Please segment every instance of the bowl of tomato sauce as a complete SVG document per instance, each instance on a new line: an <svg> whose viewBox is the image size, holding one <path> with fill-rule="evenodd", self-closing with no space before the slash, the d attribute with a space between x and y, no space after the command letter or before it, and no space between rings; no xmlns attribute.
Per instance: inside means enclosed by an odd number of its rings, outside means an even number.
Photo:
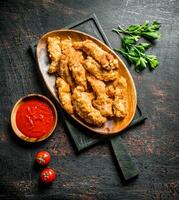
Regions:
<svg viewBox="0 0 179 200"><path fill-rule="evenodd" d="M54 105L51 100L50 100L46 97L40 94L30 94L28 95L23 97L18 100L13 107L11 114L11 122L12 128L15 134L21 139L28 142L39 142L44 140L50 136L52 134L56 127L58 118L56 109Z"/></svg>

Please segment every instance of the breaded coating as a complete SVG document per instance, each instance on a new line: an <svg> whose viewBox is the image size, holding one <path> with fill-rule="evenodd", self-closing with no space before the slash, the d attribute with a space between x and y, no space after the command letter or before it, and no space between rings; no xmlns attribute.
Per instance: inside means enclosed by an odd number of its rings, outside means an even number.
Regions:
<svg viewBox="0 0 179 200"><path fill-rule="evenodd" d="M56 36L52 37L48 37L47 41L48 43L48 48L49 56L51 60L51 63L48 70L49 73L53 73L57 71L57 69L61 56L61 46L60 37Z"/></svg>
<svg viewBox="0 0 179 200"><path fill-rule="evenodd" d="M87 78L87 79L91 86L93 90L97 97L98 96L105 94L105 83L102 81L97 79L93 76L92 75L88 75Z"/></svg>
<svg viewBox="0 0 179 200"><path fill-rule="evenodd" d="M71 93L69 84L64 81L63 79L58 77L56 81L56 86L58 91L58 95L63 107L69 114L73 114L73 107L71 101Z"/></svg>
<svg viewBox="0 0 179 200"><path fill-rule="evenodd" d="M61 43L62 57L61 55L60 63L58 69L58 73L60 76L62 78L69 84L71 88L74 88L75 87L74 80L73 82L72 78L69 68L68 64L69 62L69 53L72 48L72 43L71 39L64 39L66 40L62 40Z"/></svg>
<svg viewBox="0 0 179 200"><path fill-rule="evenodd" d="M72 77L70 71L68 67L68 60L69 60L67 56L63 54L62 54L60 62L58 69L58 71L57 71L59 76L63 79L69 84L71 88L74 88L75 86L74 81L73 83Z"/></svg>
<svg viewBox="0 0 179 200"><path fill-rule="evenodd" d="M84 88L80 86L77 86L74 90L72 97L72 101L74 109L76 112L86 123L98 126L102 126L106 121L107 119L101 115L101 113L96 109L92 106L92 99L94 98L92 93L85 92Z"/></svg>
<svg viewBox="0 0 179 200"><path fill-rule="evenodd" d="M87 78L88 81L92 87L93 90L96 95L96 99L92 101L94 107L100 111L101 115L105 116L106 117L112 117L113 115L112 107L113 103L113 100L109 98L106 94L105 90L105 86L104 82L99 80L94 77L89 75Z"/></svg>
<svg viewBox="0 0 179 200"><path fill-rule="evenodd" d="M96 98L98 99L93 100L93 105L96 109L100 111L101 115L105 117L112 117L113 115L112 107L113 103L112 99L105 97L99 96L101 97Z"/></svg>
<svg viewBox="0 0 179 200"><path fill-rule="evenodd" d="M113 83L113 85L116 89L116 87L122 88L126 88L127 87L127 83L125 78L122 76L118 77Z"/></svg>
<svg viewBox="0 0 179 200"><path fill-rule="evenodd" d="M127 96L127 83L125 78L121 76L121 77L116 80L113 85L114 85L115 89L115 96L113 106L113 111L115 116L119 118L122 118L126 117L128 109Z"/></svg>
<svg viewBox="0 0 179 200"><path fill-rule="evenodd" d="M86 72L82 64L81 63L83 59L82 53L80 51L76 51L76 49L73 54L71 51L69 62L69 67L72 73L72 75L74 79L76 84L80 86L82 86L86 89L87 89L87 85Z"/></svg>
<svg viewBox="0 0 179 200"><path fill-rule="evenodd" d="M92 57L88 56L86 60L84 60L84 66L87 71L98 79L105 81L109 81L114 80L116 79L118 75L118 71L116 70L112 70L108 71L103 69L98 62L95 61Z"/></svg>
<svg viewBox="0 0 179 200"><path fill-rule="evenodd" d="M64 71L61 69L65 69L66 75L67 73L69 77L70 76L69 80L67 80L67 76L65 79L70 85L73 89L74 87L74 83L72 86L72 81L71 74L76 84L82 86L86 89L87 87L86 72L84 68L81 64L84 58L83 57L82 52L76 50L72 47L72 43L71 39L65 39L67 40L63 40L61 43L62 52L64 60L64 65L60 66L61 70L59 71ZM70 69L71 73L70 75L69 71ZM67 69L68 67L68 71Z"/></svg>
<svg viewBox="0 0 179 200"><path fill-rule="evenodd" d="M105 51L95 43L91 40L87 40L89 39L86 40L81 42L75 42L73 43L73 47L76 49L84 51L87 55L93 57L100 65L101 63L102 68L107 69L105 70L110 70L118 68L118 60L116 59L114 59L113 55L112 55Z"/></svg>
<svg viewBox="0 0 179 200"><path fill-rule="evenodd" d="M111 84L109 85L107 85L105 90L108 97L112 98L113 99L115 95L115 89L113 85Z"/></svg>

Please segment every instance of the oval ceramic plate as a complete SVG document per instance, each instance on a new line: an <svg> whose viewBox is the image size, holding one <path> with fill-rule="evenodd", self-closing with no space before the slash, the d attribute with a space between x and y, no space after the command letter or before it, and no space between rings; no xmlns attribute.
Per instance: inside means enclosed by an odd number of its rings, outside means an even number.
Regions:
<svg viewBox="0 0 179 200"><path fill-rule="evenodd" d="M95 132L107 135L115 134L118 133L126 128L130 123L135 115L137 102L137 98L135 85L131 75L124 63L114 51L113 51L106 45L102 42L95 38L85 33L78 31L74 30L62 29L61 30L57 30L49 32L42 36L39 41L37 45L36 54L37 61L40 72L41 75L48 89L62 107L61 103L58 99L57 92L55 86L55 77L54 75L50 75L48 74L48 70L50 63L47 50L47 38L50 36L59 36L62 40L70 37L74 43L74 41L82 41L88 39L92 40L104 50L110 53L116 58L118 59L119 63L119 73L126 78L128 86L127 88L128 92L128 107L129 107L127 116L122 120L116 118L109 120L101 127L97 127L86 124L82 121L75 115L71 115L75 120L87 128Z"/></svg>

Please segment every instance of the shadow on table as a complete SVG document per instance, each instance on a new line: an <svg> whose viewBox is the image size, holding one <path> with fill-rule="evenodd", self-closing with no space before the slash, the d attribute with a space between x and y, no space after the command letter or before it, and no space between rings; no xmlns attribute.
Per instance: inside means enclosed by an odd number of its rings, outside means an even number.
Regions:
<svg viewBox="0 0 179 200"><path fill-rule="evenodd" d="M18 144L18 145L27 149L34 149L35 147L39 147L43 145L48 141L46 140L40 142L36 142L32 143L33 142L27 142L19 138L14 132L12 128L10 122L8 125L8 130L10 142L11 141L14 143Z"/></svg>

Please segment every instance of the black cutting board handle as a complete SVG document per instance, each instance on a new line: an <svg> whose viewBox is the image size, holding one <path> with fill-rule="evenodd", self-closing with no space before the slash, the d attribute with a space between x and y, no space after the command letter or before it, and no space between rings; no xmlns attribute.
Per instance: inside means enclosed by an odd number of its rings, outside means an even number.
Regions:
<svg viewBox="0 0 179 200"><path fill-rule="evenodd" d="M119 166L123 176L124 180L127 181L139 175L139 170L136 164L133 159L132 159L127 147L127 145L123 142L121 137L117 136L110 139L110 142L112 146L113 152L115 155L116 160Z"/></svg>

